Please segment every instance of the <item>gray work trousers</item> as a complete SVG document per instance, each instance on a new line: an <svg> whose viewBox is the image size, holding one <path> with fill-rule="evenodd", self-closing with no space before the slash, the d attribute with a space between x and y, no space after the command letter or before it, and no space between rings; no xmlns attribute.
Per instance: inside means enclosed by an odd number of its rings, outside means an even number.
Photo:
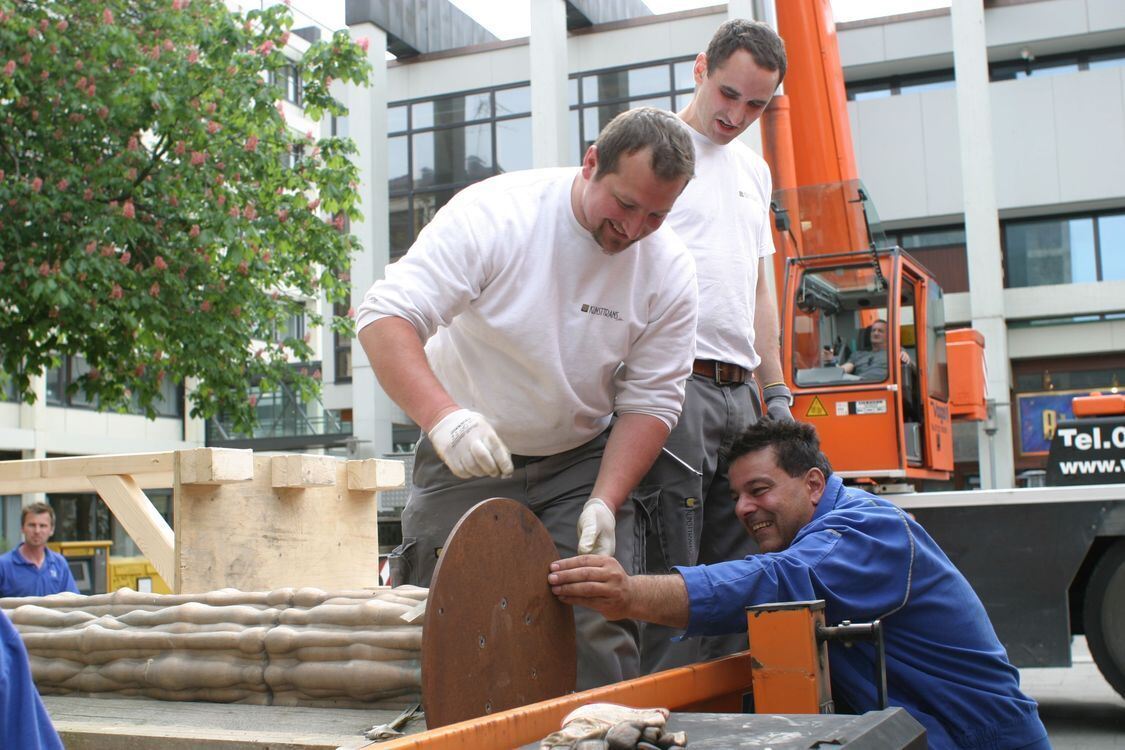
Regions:
<svg viewBox="0 0 1125 750"><path fill-rule="evenodd" d="M542 457L513 457L516 467L512 476L505 478L486 477L463 480L456 478L438 457L425 437L417 445L413 476L413 488L402 514L403 543L389 556L393 583L429 586L439 552L456 522L477 503L493 497L509 498L526 504L545 526L556 545L560 559L577 554L577 521L584 503L590 497L601 462L609 431L588 443L563 453ZM589 608L575 607L578 679L577 690L583 690L639 676L639 626L631 621L611 622ZM638 544L633 505L627 501L616 515L616 557L630 574L639 570Z"/></svg>
<svg viewBox="0 0 1125 750"><path fill-rule="evenodd" d="M692 375L687 381L684 408L659 457L632 495L639 509L638 520L646 537L644 571L653 574L667 573L675 566L690 566L739 559L757 552L756 544L734 514L735 503L731 495L725 453L742 430L759 420L761 408L755 384L720 385L702 375ZM746 633L673 641L679 630L649 623L642 626L641 659L643 673L647 674L733 653L747 649Z"/></svg>

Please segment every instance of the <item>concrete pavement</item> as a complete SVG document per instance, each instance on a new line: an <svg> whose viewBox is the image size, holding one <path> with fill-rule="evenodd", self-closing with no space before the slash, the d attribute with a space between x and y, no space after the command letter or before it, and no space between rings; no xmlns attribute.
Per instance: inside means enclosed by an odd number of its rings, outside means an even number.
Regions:
<svg viewBox="0 0 1125 750"><path fill-rule="evenodd" d="M1046 726L1054 750L1125 750L1125 698L1116 693L1104 679L1091 657L1084 638L1076 636L1072 650L1072 667L1064 668L1020 669L1023 691L1039 702L1040 715Z"/></svg>

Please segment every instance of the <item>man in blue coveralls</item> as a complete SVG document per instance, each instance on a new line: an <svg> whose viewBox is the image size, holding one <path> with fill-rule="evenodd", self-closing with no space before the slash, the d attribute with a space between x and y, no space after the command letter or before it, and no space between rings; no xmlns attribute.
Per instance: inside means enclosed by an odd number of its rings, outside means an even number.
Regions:
<svg viewBox="0 0 1125 750"><path fill-rule="evenodd" d="M629 618L681 628L686 636L729 633L746 630L745 607L754 604L823 599L827 622L882 620L884 628L888 701L904 708L926 728L930 748L975 748L993 750L1040 750L1050 747L1034 701L1019 690L1018 671L1010 664L976 593L925 530L897 506L860 490L843 486L821 451L815 429L808 424L765 420L747 429L731 447L729 479L739 521L756 540L762 554L711 565L675 568L675 574L628 577L613 558L587 555L552 562L549 583L562 601L598 610L611 620ZM848 648L835 641L828 646L834 700L858 713L877 708L872 644L859 643Z"/></svg>
<svg viewBox="0 0 1125 750"><path fill-rule="evenodd" d="M18 633L5 614L0 610L0 747L25 750L62 750L63 746L53 726L32 680L26 651Z"/></svg>
<svg viewBox="0 0 1125 750"><path fill-rule="evenodd" d="M79 593L65 557L48 549L46 545L54 531L54 511L47 503L33 503L23 508L21 518L24 542L11 551L0 556L0 597L29 596L46 596L66 591Z"/></svg>

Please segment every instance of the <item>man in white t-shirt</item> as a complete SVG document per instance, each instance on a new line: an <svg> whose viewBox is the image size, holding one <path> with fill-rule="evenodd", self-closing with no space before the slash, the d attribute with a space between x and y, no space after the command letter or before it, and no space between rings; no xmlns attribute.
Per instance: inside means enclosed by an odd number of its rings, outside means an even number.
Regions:
<svg viewBox="0 0 1125 750"><path fill-rule="evenodd" d="M616 116L587 151L580 168L546 169L500 175L464 189L439 211L403 259L387 267L386 278L372 285L357 313L358 337L385 392L427 433L417 446L411 494L402 516L404 543L391 555L393 582L427 586L449 531L465 511L488 497L508 497L526 503L546 525L562 557L592 551L615 554L627 569L637 569L631 491L651 465L678 418L691 365L696 321L697 287L692 258L674 232L660 226L694 172L691 138L673 114L646 107ZM576 609L579 690L639 675L636 623L611 623L590 609Z"/></svg>
<svg viewBox="0 0 1125 750"><path fill-rule="evenodd" d="M765 269L773 248L769 212L773 182L766 162L737 138L760 117L785 75L786 59L783 41L766 24L737 19L722 24L694 64L695 94L680 115L695 147L696 176L677 201L668 221L695 258L699 283L699 318L693 374L687 385L683 414L650 472L634 492L646 529L646 567L649 573L666 573L675 565L686 566L736 560L757 551L736 520L724 453L735 437L761 417L763 400L770 418L790 419L791 394L782 377L777 307ZM745 648L744 637L673 642L676 630L645 625L642 641L642 668L646 673L711 658Z"/></svg>

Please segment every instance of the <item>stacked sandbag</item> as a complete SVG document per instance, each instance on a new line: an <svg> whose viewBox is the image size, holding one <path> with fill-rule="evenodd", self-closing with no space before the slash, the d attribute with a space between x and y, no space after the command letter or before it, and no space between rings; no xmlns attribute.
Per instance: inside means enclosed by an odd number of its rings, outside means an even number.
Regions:
<svg viewBox="0 0 1125 750"><path fill-rule="evenodd" d="M99 694L146 697L164 700L228 702L265 705L402 708L420 699L421 617L410 617L426 599L427 589L404 587L326 593L318 589L281 589L270 592L244 592L228 589L203 594L167 595L140 593L125 588L115 593L85 597L69 594L51 596L0 599L0 605L18 629L29 653L33 676L41 694Z"/></svg>

